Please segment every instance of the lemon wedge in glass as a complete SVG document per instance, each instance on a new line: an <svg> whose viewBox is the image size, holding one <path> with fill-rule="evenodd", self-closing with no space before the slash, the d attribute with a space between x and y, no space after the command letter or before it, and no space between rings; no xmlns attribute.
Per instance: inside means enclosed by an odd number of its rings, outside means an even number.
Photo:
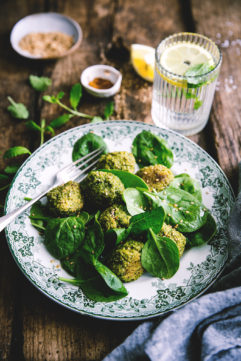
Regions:
<svg viewBox="0 0 241 361"><path fill-rule="evenodd" d="M148 81L153 82L154 76L155 54L155 49L152 47L140 44L132 44L131 47L130 52L131 58L131 62L135 70L139 76Z"/></svg>
<svg viewBox="0 0 241 361"><path fill-rule="evenodd" d="M210 52L204 48L196 44L185 42L181 42L183 43L179 43L172 45L165 49L160 58L160 64L168 71L181 76L184 75L189 68L201 64L214 65L214 61Z"/></svg>

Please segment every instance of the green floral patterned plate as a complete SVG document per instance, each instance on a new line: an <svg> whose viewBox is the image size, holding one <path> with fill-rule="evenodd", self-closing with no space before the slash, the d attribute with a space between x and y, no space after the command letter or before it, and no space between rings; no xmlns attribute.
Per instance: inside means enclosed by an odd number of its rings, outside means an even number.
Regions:
<svg viewBox="0 0 241 361"><path fill-rule="evenodd" d="M163 280L152 277L146 273L136 281L125 284L129 293L127 297L115 302L107 303L95 302L88 299L78 287L59 281L59 276L70 277L61 267L59 261L53 258L45 248L42 237L38 233L30 224L27 212L22 215L9 225L6 231L7 240L13 256L19 267L25 275L36 287L53 300L66 307L79 313L106 319L123 320L129 320L144 319L156 316L180 307L199 295L211 285L224 267L228 254L227 220L233 201L233 193L227 179L221 169L209 155L194 143L175 132L138 122L132 121L113 121L100 123L83 125L69 130L50 140L32 154L19 170L13 182L6 201L6 213L20 206L25 202L24 197L32 197L44 190L56 171L71 161L71 153L75 141L85 133L92 131L103 137L111 150L130 150L133 138L143 130L148 130L166 139L174 154L175 160L172 169L175 174L186 172L201 182L203 191L203 200L206 207L210 209L218 224L218 232L211 244L193 248L184 253L178 272L170 280Z"/></svg>

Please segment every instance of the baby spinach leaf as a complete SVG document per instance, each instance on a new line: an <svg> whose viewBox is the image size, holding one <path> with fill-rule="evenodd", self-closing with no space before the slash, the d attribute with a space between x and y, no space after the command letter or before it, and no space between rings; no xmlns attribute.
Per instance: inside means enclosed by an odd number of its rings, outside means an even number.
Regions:
<svg viewBox="0 0 241 361"><path fill-rule="evenodd" d="M47 225L45 233L45 244L48 250L52 255L58 259L61 259L65 257L74 253L80 246L84 238L85 234L85 227L83 222L81 218L75 217L68 217L66 218L55 218L49 219Z"/></svg>
<svg viewBox="0 0 241 361"><path fill-rule="evenodd" d="M7 109L11 114L14 118L21 119L27 119L29 115L29 112L25 105L21 103L17 103L9 96L8 95L8 99L11 104L12 105L9 105Z"/></svg>
<svg viewBox="0 0 241 361"><path fill-rule="evenodd" d="M81 262L78 250L74 253L75 254L66 257L62 259L61 260L61 265L63 269L71 275L75 277L77 277L77 275L76 268L78 263Z"/></svg>
<svg viewBox="0 0 241 361"><path fill-rule="evenodd" d="M117 176L121 181L124 185L125 188L136 188L138 187L141 188L149 190L147 185L142 178L127 171L118 170L112 169L99 169L104 172L108 172L113 174Z"/></svg>
<svg viewBox="0 0 241 361"><path fill-rule="evenodd" d="M154 233L151 229L148 233L148 238L142 250L141 259L142 265L148 272L154 276L167 279L171 278L177 271L179 267L180 262L178 249L176 243L172 240L166 237L162 237L154 234Z"/></svg>
<svg viewBox="0 0 241 361"><path fill-rule="evenodd" d="M55 119L50 122L49 126L55 129L58 128L59 128L68 122L73 116L72 114L64 114Z"/></svg>
<svg viewBox="0 0 241 361"><path fill-rule="evenodd" d="M157 207L161 205L164 209L166 214L166 218L165 222L174 226L176 226L177 230L181 232L193 232L200 228L206 223L207 213L204 206L191 194L181 189L169 187L162 191L158 193L144 192L144 194L151 202L153 207Z"/></svg>
<svg viewBox="0 0 241 361"><path fill-rule="evenodd" d="M205 224L198 230L192 233L188 233L187 236L187 247L191 248L192 247L199 246L210 241L213 238L217 231L217 227L215 219L212 216L210 212L207 212L207 219Z"/></svg>
<svg viewBox="0 0 241 361"><path fill-rule="evenodd" d="M123 193L123 198L125 202L127 209L130 215L134 216L134 215L145 212L148 206L148 203L144 195L143 196L143 192L135 188L126 188Z"/></svg>
<svg viewBox="0 0 241 361"><path fill-rule="evenodd" d="M190 176L190 175L186 173L181 173L183 174L176 175L173 180L170 184L169 187L178 188L183 190L193 195L198 201L202 202L202 194L200 185L198 181Z"/></svg>
<svg viewBox="0 0 241 361"><path fill-rule="evenodd" d="M94 266L96 270L101 276L109 288L117 293L121 294L125 296L129 293L127 291L120 279L107 267L99 261L95 259Z"/></svg>
<svg viewBox="0 0 241 361"><path fill-rule="evenodd" d="M6 151L3 156L4 159L9 159L25 154L29 154L30 156L31 152L25 147L21 146L14 146Z"/></svg>
<svg viewBox="0 0 241 361"><path fill-rule="evenodd" d="M132 146L132 151L137 163L142 167L150 165L161 164L169 168L173 165L173 154L171 150L167 145L166 141L158 136L148 131L143 131L137 135L134 140Z"/></svg>
<svg viewBox="0 0 241 361"><path fill-rule="evenodd" d="M124 286L119 284L116 280L112 280L112 276L107 276L107 271L102 269L101 271L103 275L107 280L109 284L113 283L114 288L119 289L121 291L116 291L109 287L102 276L96 270L93 265L86 264L83 260L82 262L78 262L76 266L77 278L73 279L59 278L61 280L80 287L85 295L87 297L96 302L111 302L122 298L126 296L127 292ZM97 268L101 269L100 264Z"/></svg>
<svg viewBox="0 0 241 361"><path fill-rule="evenodd" d="M143 213L138 214L131 217L130 222L131 234L138 234L149 229L151 227L155 234L156 233L160 232L161 229L164 221L165 215L165 213L163 207L159 207L153 209L149 211L146 211Z"/></svg>
<svg viewBox="0 0 241 361"><path fill-rule="evenodd" d="M34 75L30 75L29 78L30 83L34 90L35 89L37 91L45 91L52 83L51 79L47 77L39 77Z"/></svg>
<svg viewBox="0 0 241 361"><path fill-rule="evenodd" d="M113 248L120 243L127 239L128 235L130 234L131 228L131 227L127 228L120 228L112 229L108 230L105 234L105 242L106 246L104 252L106 251L106 248Z"/></svg>
<svg viewBox="0 0 241 361"><path fill-rule="evenodd" d="M70 92L70 103L73 108L74 109L76 110L79 104L80 100L82 96L82 87L80 83L77 83L73 85Z"/></svg>
<svg viewBox="0 0 241 361"><path fill-rule="evenodd" d="M98 221L98 214L96 214L87 225L86 228L85 237L80 249L80 255L85 261L87 263L93 264L93 259L98 259L101 254L103 251L105 246L104 239L104 235L101 227Z"/></svg>
<svg viewBox="0 0 241 361"><path fill-rule="evenodd" d="M40 225L42 227L40 229L44 229L49 219L52 218L49 214L47 206L43 205L40 201L38 201L31 207L30 212L30 216L29 216L31 224L36 228L37 228L38 230Z"/></svg>
<svg viewBox="0 0 241 361"><path fill-rule="evenodd" d="M99 136L93 133L88 132L90 133L88 133L84 135L76 141L73 148L72 157L73 161L75 161L84 156L97 149L101 147L104 147L104 152L102 153L107 153L107 146L103 139Z"/></svg>

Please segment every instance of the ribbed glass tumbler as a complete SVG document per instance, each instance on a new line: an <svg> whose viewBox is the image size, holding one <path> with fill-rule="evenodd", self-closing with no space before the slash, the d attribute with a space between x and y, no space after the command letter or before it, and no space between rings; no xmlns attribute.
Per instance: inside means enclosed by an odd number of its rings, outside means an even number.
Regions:
<svg viewBox="0 0 241 361"><path fill-rule="evenodd" d="M197 133L204 128L208 120L213 100L217 79L219 74L222 57L220 50L214 42L206 37L198 34L190 33L179 33L171 36L162 41L157 47L155 55L155 72L153 88L152 109L152 119L157 126L164 127L174 130L184 135L192 135ZM190 59L194 59L192 68ZM204 62L208 59L208 63Z"/></svg>

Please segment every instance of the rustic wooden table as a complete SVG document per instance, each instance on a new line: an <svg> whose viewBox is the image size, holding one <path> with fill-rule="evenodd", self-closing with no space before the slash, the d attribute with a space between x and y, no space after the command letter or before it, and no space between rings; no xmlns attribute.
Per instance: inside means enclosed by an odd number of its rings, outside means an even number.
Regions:
<svg viewBox="0 0 241 361"><path fill-rule="evenodd" d="M22 145L34 150L38 145L38 136L34 137L26 128L24 122L12 118L6 110L8 105L7 96L12 96L16 101L25 103L30 111L31 118L38 122L43 118L49 121L59 115L59 110L55 107L43 102L40 97L28 84L28 74L44 75L52 79L52 93L62 90L68 91L73 84L79 81L79 77L84 68L90 65L100 63L113 65L123 73L123 81L120 93L114 97L115 109L112 119L131 119L152 123L150 112L152 93L152 85L137 76L129 62L129 48L131 43L140 43L155 47L163 38L175 32L188 31L201 33L210 37L220 45L223 55L223 63L209 123L202 132L190 138L207 151L219 164L228 177L235 191L237 191L237 166L240 159L241 99L240 91L241 83L240 65L241 43L240 25L241 21L241 2L237 0L153 0L148 2L144 0L81 0L2 0L1 4L0 17L0 122L1 126L0 139L0 149L2 153L11 146ZM0 360L18 361L43 360L100 360L127 337L139 322L119 322L105 321L82 316L63 308L43 295L27 281L15 264L6 243L4 232L2 232L0 246ZM59 12L73 17L83 28L84 38L80 47L74 54L55 62L45 62L29 61L17 55L10 47L9 36L12 27L21 18L32 13L49 11ZM98 100L84 94L81 111L95 115L103 113L106 101ZM74 118L67 125L61 128L59 132L84 123L84 119ZM2 170L5 163L1 160ZM2 191L2 202L5 197Z"/></svg>

